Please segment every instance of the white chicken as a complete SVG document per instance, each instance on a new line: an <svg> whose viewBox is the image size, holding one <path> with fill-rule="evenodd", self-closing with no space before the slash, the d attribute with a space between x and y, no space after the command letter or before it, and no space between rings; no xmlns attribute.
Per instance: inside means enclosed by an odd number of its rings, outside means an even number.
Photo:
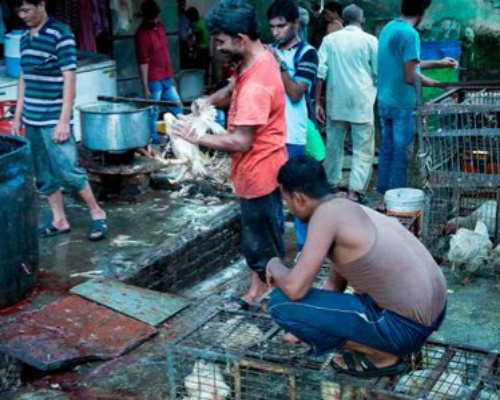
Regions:
<svg viewBox="0 0 500 400"><path fill-rule="evenodd" d="M347 385L341 385L335 382L327 381L321 381L321 390L322 400L365 400L367 397L367 391L365 388Z"/></svg>
<svg viewBox="0 0 500 400"><path fill-rule="evenodd" d="M465 217L456 217L447 221L445 231L448 233L455 233L460 228L473 229L478 220L482 220L486 225L490 236L494 236L495 234L497 210L498 203L494 200L487 200L477 208L469 215Z"/></svg>
<svg viewBox="0 0 500 400"><path fill-rule="evenodd" d="M448 259L452 264L452 272L459 270L464 273L466 279L471 278L473 274L483 268L489 260L489 254L492 248L492 243L489 238L488 228L483 221L478 220L474 231L464 228L460 228L455 235L453 235L450 241L450 247L448 253Z"/></svg>
<svg viewBox="0 0 500 400"><path fill-rule="evenodd" d="M197 360L194 364L192 373L185 378L184 383L187 394L182 400L226 400L231 395L231 390L224 380L222 373L218 365L204 360Z"/></svg>
<svg viewBox="0 0 500 400"><path fill-rule="evenodd" d="M205 105L195 109L193 113L186 115L182 115L177 120L171 113L164 113L164 120L167 127L173 127L180 125L189 127L189 132L198 138L206 134L210 131L214 134L218 135L226 133L226 130L215 121L217 111L213 105ZM187 141L175 135L170 135L172 150L176 158L183 163L187 164L190 171L194 176L207 176L204 157L198 146Z"/></svg>

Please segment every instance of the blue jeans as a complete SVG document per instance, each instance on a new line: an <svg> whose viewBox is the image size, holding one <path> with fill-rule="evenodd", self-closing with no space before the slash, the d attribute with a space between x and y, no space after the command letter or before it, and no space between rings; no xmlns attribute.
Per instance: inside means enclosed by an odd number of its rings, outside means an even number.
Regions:
<svg viewBox="0 0 500 400"><path fill-rule="evenodd" d="M301 221L296 217L294 217L294 227L296 236L298 251L301 252L304 245L307 237L308 224ZM305 154L305 145L286 144L289 159L294 157L298 155Z"/></svg>
<svg viewBox="0 0 500 400"><path fill-rule="evenodd" d="M446 306L437 320L432 326L424 326L397 314L379 307L369 295L365 294L360 295L343 293L312 288L305 298L292 303L280 289L275 289L271 295L269 305L270 314L277 324L311 346L316 355L321 355L335 349L341 349L347 340L362 344L378 350L401 356L410 354L420 349L432 332L438 329L444 319Z"/></svg>
<svg viewBox="0 0 500 400"><path fill-rule="evenodd" d="M151 93L151 100L161 100L177 102L181 102L180 97L175 87L173 78L169 78L159 81L153 81L148 83L148 87ZM155 144L159 143L159 140L156 123L158 121L159 111L159 107L155 106L152 110L150 130L152 140ZM169 106L167 109L176 116L182 113L182 107Z"/></svg>
<svg viewBox="0 0 500 400"><path fill-rule="evenodd" d="M382 139L381 149L379 154L377 190L380 194L384 194L388 190L407 186L407 175L408 163L411 156L416 127L415 122L415 110L411 109L404 109L389 107L379 104L379 111L381 123Z"/></svg>

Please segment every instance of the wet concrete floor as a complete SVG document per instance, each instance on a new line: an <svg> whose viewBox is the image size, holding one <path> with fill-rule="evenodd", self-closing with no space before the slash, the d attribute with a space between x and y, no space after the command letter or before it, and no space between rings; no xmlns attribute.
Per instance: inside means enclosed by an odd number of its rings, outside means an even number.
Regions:
<svg viewBox="0 0 500 400"><path fill-rule="evenodd" d="M105 204L111 229L108 239L99 243L91 243L86 240L89 218L82 204L68 198L67 203L68 214L72 225L72 233L41 241L40 266L42 270L39 293L23 310L36 309L63 295L71 287L93 276L112 276L120 268L127 268L131 265L123 262L109 268L117 259L131 263L140 253L169 245L188 229L203 229L210 224L211 218L227 207L235 206L234 202L228 201L221 203L205 205L182 198L170 200L164 191L154 192L147 202L135 204ZM10 399L168 399L166 364L166 344L185 330L194 322L213 312L215 308L232 296L244 293L248 282L248 272L242 260L215 274L212 278L177 293L192 300L192 306L159 327L160 334L130 353L111 361L88 363L50 374L44 374L29 368L25 369L23 387L3 393L0 397ZM493 276L484 275L465 287L444 268L449 286L449 311L441 330L433 336L438 339L486 348L500 350L500 292L495 287ZM295 251L292 224L287 223L288 258L293 258ZM47 218L47 210L45 205L40 217ZM17 313L0 318L14 318ZM370 200L376 203L376 196L371 195Z"/></svg>

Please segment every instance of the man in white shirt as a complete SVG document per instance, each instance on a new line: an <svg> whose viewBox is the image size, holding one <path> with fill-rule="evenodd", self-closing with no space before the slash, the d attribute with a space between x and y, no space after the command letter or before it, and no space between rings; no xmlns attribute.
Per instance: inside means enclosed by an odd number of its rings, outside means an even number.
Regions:
<svg viewBox="0 0 500 400"><path fill-rule="evenodd" d="M351 170L349 180L349 199L361 202L371 174L374 152L374 113L373 108L376 97L377 55L378 40L373 36L363 31L364 14L362 9L353 4L344 9L342 15L347 27L325 36L319 50L319 59L318 78L315 94L316 112L318 120L327 126L327 148L325 166L329 183L334 187L338 186L342 177L344 142L346 132L350 127L353 144L353 153ZM321 90L325 80L327 84L326 100L327 99L326 113L320 102Z"/></svg>

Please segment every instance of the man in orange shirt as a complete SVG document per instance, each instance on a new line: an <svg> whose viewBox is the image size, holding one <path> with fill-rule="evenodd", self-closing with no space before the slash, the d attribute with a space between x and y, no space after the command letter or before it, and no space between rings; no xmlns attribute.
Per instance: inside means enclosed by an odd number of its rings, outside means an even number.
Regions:
<svg viewBox="0 0 500 400"><path fill-rule="evenodd" d="M265 269L268 261L277 256L284 256L284 244L282 238L283 222L278 215L278 206L281 200L277 179L279 169L286 162L287 156L286 148L285 93L278 65L274 57L260 41L260 29L257 16L252 6L245 0L221 0L205 19L209 33L215 37L217 49L237 65L233 78L230 84L207 98L198 100L197 104L207 102L219 108L229 108L228 119L228 134L219 136L207 135L197 139L188 133L189 129L178 128L177 135L191 142L213 149L230 152L232 157L231 174L237 196L240 198L242 229L243 252L248 265L252 270L252 280L250 290L241 298L235 298L227 307L245 309L267 290L265 282Z"/></svg>

